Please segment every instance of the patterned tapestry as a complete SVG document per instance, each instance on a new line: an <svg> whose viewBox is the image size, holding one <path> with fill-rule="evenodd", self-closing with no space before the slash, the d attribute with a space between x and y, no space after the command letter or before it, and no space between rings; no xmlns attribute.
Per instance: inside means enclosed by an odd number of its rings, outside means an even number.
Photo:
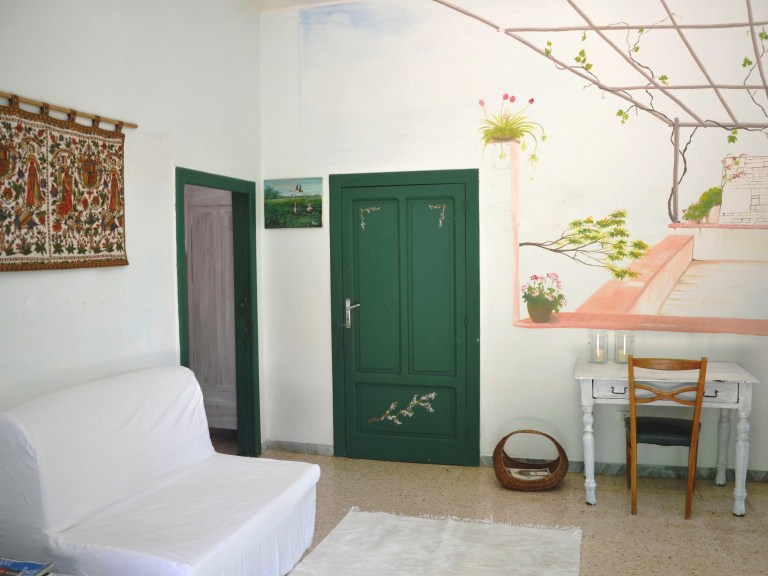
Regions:
<svg viewBox="0 0 768 576"><path fill-rule="evenodd" d="M119 130L109 131L98 128L98 119L92 127L74 123L74 113L67 121L51 118L46 105L38 115L19 108L16 100L9 106L0 106L0 271L69 268L126 265L124 202L124 134Z"/></svg>

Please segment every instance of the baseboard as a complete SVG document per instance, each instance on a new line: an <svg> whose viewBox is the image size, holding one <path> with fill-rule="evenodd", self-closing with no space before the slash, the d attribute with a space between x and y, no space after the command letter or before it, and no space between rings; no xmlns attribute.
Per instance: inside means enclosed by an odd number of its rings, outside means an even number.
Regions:
<svg viewBox="0 0 768 576"><path fill-rule="evenodd" d="M333 455L333 445L294 442L274 440L270 440L262 443L262 453L272 450L308 454L324 455L329 456Z"/></svg>
<svg viewBox="0 0 768 576"><path fill-rule="evenodd" d="M333 456L333 445L270 440L262 443L262 453L270 450L329 456ZM687 478L687 467L679 466L666 466L643 464L638 464L638 476L643 477L674 478ZM595 466L595 474L607 476L625 476L627 467L622 463L603 463L597 462ZM768 482L768 470L747 470L747 482ZM715 468L699 467L697 477L714 480L716 472ZM582 473L585 465L580 461L569 461L568 471L572 473ZM493 467L492 455L480 455L480 466ZM726 478L728 482L734 482L734 469L726 469Z"/></svg>
<svg viewBox="0 0 768 576"><path fill-rule="evenodd" d="M687 478L687 466L665 466L645 464L638 464L638 476L642 477L663 478L676 478L683 479ZM622 463L595 463L595 473L601 475L609 475L626 476L626 465ZM760 470L747 470L746 481L751 482L768 482L768 471ZM715 481L716 467L697 467L697 478ZM578 472L583 472L584 467L583 462L570 462L569 471ZM735 479L735 469L726 469L726 481L732 483Z"/></svg>
<svg viewBox="0 0 768 576"><path fill-rule="evenodd" d="M638 464L638 476L643 477L672 478L687 479L687 467L681 466L667 466L644 464ZM626 476L626 465L622 463L604 463L596 462L595 467L595 474L607 476ZM747 470L747 482L768 482L768 470ZM715 480L716 468L699 467L697 471L697 478ZM568 471L574 473L582 473L584 469L584 463L580 461L569 461ZM480 466L493 466L492 456L480 456ZM726 480L730 482L734 481L735 473L733 469L726 469Z"/></svg>

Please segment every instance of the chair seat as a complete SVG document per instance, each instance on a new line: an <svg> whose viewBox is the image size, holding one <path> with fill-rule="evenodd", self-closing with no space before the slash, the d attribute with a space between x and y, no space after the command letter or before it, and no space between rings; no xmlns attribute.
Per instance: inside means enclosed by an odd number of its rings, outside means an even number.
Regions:
<svg viewBox="0 0 768 576"><path fill-rule="evenodd" d="M661 446L685 446L690 447L692 427L692 420L681 418L657 417L637 417L637 443L660 445ZM630 430L630 420L626 417L625 425L628 434Z"/></svg>

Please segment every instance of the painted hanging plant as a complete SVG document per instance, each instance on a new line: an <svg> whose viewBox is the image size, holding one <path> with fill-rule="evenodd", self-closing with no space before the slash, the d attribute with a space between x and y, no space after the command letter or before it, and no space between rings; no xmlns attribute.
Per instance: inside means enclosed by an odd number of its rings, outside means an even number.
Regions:
<svg viewBox="0 0 768 576"><path fill-rule="evenodd" d="M488 113L483 99L479 100L479 104L483 110L484 118L481 122L480 132L484 148L497 143L513 141L519 142L523 151L533 148L528 158L531 163L535 163L538 159L537 152L539 140L545 141L547 137L543 127L538 123L531 120L526 114L527 108L534 104L534 99L530 98L527 105L517 111L513 111L511 105L516 102L516 96L505 93L502 97L502 103L498 113ZM505 147L501 147L500 158L505 156Z"/></svg>

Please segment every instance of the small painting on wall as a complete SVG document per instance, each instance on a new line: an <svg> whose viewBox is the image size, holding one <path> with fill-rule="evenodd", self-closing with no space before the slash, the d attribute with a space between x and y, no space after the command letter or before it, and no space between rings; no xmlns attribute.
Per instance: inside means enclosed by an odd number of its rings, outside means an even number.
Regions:
<svg viewBox="0 0 768 576"><path fill-rule="evenodd" d="M281 179L264 180L264 202L265 228L300 228L304 227L317 228L322 227L322 178L315 178Z"/></svg>

